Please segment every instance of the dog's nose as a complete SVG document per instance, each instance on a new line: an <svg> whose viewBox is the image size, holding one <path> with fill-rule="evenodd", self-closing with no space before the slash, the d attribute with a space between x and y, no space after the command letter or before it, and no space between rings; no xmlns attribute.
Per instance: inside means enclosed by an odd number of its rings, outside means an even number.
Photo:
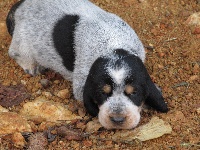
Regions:
<svg viewBox="0 0 200 150"><path fill-rule="evenodd" d="M114 123L121 124L125 121L125 117L110 117L110 120Z"/></svg>

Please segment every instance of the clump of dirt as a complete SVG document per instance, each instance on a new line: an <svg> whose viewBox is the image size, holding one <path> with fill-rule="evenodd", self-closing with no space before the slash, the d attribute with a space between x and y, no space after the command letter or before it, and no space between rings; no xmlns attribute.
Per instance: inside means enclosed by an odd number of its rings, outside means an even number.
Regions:
<svg viewBox="0 0 200 150"><path fill-rule="evenodd" d="M112 140L113 134L120 132L116 130L106 130L99 127L96 130L90 137L81 137L81 140L78 140L79 131L76 135L76 130L72 130L71 134L75 136L74 140L68 140L63 136L53 137L58 133L53 131L49 143L45 143L42 148L50 149L81 149L85 148L90 149L200 149L200 132L199 123L200 96L199 92L200 86L200 68L200 34L197 26L188 24L188 18L195 13L200 12L200 5L199 0L170 0L166 1L154 0L91 0L102 8L118 15L126 21L134 29L145 46L146 52L146 60L145 64L152 79L162 90L165 100L169 107L170 111L164 114L151 110L142 112L142 118L139 127L149 122L152 118L156 116L169 123L172 128L172 133L158 138L146 141L117 142ZM11 40L11 38L6 30L5 21L7 13L12 5L19 0L2 0L0 4L0 85L5 85L9 88L16 85L23 84L30 95L30 101L40 96L45 96L47 99L67 105L72 110L83 117L83 121L75 122L77 128L84 130L87 128L86 122L92 121L89 115L79 112L78 102L76 102L71 94L68 99L64 99L57 96L60 90L68 89L71 93L71 83L65 80L56 73L49 71L45 74L34 77L27 76L17 63L8 56L8 50ZM9 138L4 137L0 141L0 149L17 149ZM40 130L47 128L47 123L36 124L32 123L32 129L35 135ZM18 105L13 107L9 107L9 111L18 113L22 106ZM42 79L49 80L48 84L41 84ZM9 92L3 92L4 98L9 96Z"/></svg>
<svg viewBox="0 0 200 150"><path fill-rule="evenodd" d="M7 87L2 85L0 85L0 105L4 107L13 107L11 106L19 105L21 102L30 97L30 94L27 93L26 89L23 85L19 85Z"/></svg>

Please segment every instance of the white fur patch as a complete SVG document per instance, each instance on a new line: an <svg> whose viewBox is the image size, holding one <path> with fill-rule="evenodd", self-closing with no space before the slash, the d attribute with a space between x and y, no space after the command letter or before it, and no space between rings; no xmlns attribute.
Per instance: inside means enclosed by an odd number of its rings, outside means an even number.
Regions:
<svg viewBox="0 0 200 150"><path fill-rule="evenodd" d="M125 76L126 78L126 70L123 68L119 68L121 69L111 69L110 68L109 73L114 82L118 84L122 84L122 81L123 83Z"/></svg>

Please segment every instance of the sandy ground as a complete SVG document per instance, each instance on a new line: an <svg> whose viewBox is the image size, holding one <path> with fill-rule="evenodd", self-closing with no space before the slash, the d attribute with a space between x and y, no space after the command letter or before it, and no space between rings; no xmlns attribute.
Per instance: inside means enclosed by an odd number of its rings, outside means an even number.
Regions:
<svg viewBox="0 0 200 150"><path fill-rule="evenodd" d="M162 119L170 123L173 130L171 134L165 135L159 138L143 142L125 143L114 142L113 140L105 141L96 139L94 140L85 138L83 141L69 141L60 137L48 144L47 149L79 149L83 148L90 149L146 149L150 150L161 149L200 149L200 115L199 111L200 105L200 81L199 76L200 71L199 67L200 63L200 34L196 30L195 26L188 26L186 21L190 15L196 12L200 12L200 2L197 0L168 0L166 1L154 0L92 0L98 5L107 11L112 12L120 16L132 26L146 47L147 57L145 64L151 77L162 89L163 94L170 110L167 114L162 114L155 111L142 112L142 119L140 125L145 122L148 122L153 116L157 116ZM26 88L32 99L38 96L37 91L46 92L51 92L53 96L51 97L54 101L63 103L69 106L73 101L73 97L63 100L55 96L54 93L66 88L71 91L71 83L58 76L48 77L44 75L33 77L27 76L20 67L16 64L14 60L10 59L7 52L11 41L11 37L4 28L4 24L7 13L11 6L17 0L1 0L0 5L0 83L7 86L16 85L26 82ZM1 149L17 149L10 140L1 137L0 141ZM43 89L39 81L45 78L50 78L53 84L49 88ZM116 131L107 131L103 129L100 133L102 138L105 139ZM19 112L20 106L9 108L11 112Z"/></svg>

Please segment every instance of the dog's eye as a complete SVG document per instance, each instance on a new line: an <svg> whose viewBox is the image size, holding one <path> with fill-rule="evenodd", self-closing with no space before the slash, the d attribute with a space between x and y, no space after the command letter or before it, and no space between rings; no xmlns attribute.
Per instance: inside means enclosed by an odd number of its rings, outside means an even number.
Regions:
<svg viewBox="0 0 200 150"><path fill-rule="evenodd" d="M110 85L106 84L103 88L103 92L107 94L110 94L112 91L112 87Z"/></svg>
<svg viewBox="0 0 200 150"><path fill-rule="evenodd" d="M130 85L126 85L125 88L125 93L128 95L135 94L136 92L136 88Z"/></svg>

